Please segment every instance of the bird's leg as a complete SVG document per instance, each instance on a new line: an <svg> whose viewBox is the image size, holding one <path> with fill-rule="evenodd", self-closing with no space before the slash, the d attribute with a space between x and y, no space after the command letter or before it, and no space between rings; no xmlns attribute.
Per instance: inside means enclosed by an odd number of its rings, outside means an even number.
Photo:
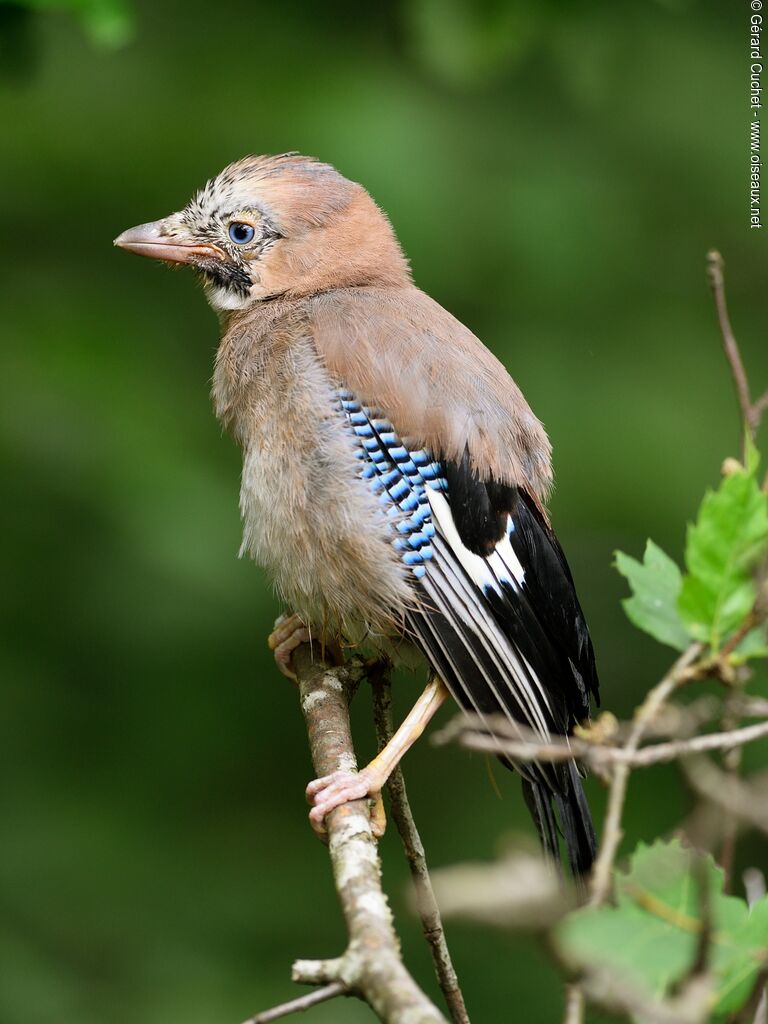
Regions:
<svg viewBox="0 0 768 1024"><path fill-rule="evenodd" d="M385 822L381 802L381 790L392 772L406 752L421 735L429 721L450 694L444 684L437 676L431 676L426 688L400 726L386 745L372 761L360 771L340 770L311 782L306 789L307 800L313 805L309 815L312 826L322 839L324 832L324 818L332 810L346 802L371 797L375 800L375 804L372 823L377 834L382 834Z"/></svg>

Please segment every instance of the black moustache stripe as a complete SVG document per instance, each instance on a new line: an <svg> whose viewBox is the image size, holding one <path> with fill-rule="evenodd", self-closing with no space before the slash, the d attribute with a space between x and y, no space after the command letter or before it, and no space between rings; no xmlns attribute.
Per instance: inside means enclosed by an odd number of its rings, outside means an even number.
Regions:
<svg viewBox="0 0 768 1024"><path fill-rule="evenodd" d="M206 280L218 286L234 292L241 296L248 295L252 282L244 268L233 263L219 261L214 259L200 261L195 268Z"/></svg>

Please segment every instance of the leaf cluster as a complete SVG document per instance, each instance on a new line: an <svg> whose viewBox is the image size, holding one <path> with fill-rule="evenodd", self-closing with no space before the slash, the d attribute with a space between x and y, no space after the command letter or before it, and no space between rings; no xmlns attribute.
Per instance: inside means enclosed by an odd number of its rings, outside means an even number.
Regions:
<svg viewBox="0 0 768 1024"><path fill-rule="evenodd" d="M711 976L711 1020L722 1020L739 1009L748 999L762 971L768 967L768 896L749 907L744 899L724 893L724 874L709 855L703 855L683 847L677 840L668 843L658 840L651 845L639 844L626 872L616 872L616 905L582 908L564 917L554 936L559 955L577 971L608 970L643 1000L658 1001L673 996L694 965L703 930L708 929L708 939L704 966Z"/></svg>
<svg viewBox="0 0 768 1024"><path fill-rule="evenodd" d="M629 582L632 594L622 602L629 620L659 641L681 651L696 641L708 646L714 655L741 629L754 609L758 597L754 571L768 552L768 495L760 488L757 478L758 454L751 448L746 465L732 466L718 488L705 494L695 522L688 526L685 550L685 572L659 547L649 539L641 562L622 552L616 552L616 568ZM768 655L763 629L755 628L745 635L734 651L736 661Z"/></svg>

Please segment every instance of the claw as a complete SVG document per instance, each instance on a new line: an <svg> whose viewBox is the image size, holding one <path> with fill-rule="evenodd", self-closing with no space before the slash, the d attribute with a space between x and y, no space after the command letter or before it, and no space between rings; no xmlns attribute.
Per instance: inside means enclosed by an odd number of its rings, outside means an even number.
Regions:
<svg viewBox="0 0 768 1024"><path fill-rule="evenodd" d="M291 666L292 652L302 644L310 642L311 637L308 629L296 614L282 615L276 620L273 631L268 638L268 645L273 651L276 664L280 672L288 678L296 681L296 676Z"/></svg>
<svg viewBox="0 0 768 1024"><path fill-rule="evenodd" d="M382 793L380 791L373 795L372 804L370 814L372 833L376 839L380 839L385 833L387 821Z"/></svg>
<svg viewBox="0 0 768 1024"><path fill-rule="evenodd" d="M326 832L324 822L326 815L338 807L349 802L371 797L374 802L371 817L372 831L377 838L383 834L386 821L381 796L382 781L377 774L367 768L357 772L341 770L310 782L306 789L307 801L313 805L309 815L311 825L320 838L325 838Z"/></svg>

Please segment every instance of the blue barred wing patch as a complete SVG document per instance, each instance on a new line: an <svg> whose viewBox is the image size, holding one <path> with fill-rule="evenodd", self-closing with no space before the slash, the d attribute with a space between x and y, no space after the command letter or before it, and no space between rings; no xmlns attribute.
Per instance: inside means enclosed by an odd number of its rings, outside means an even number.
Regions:
<svg viewBox="0 0 768 1024"><path fill-rule="evenodd" d="M356 440L356 454L361 463L360 473L393 523L393 545L414 577L420 581L428 601L420 614L412 614L409 618L425 652L461 705L480 714L503 713L512 726L520 720L547 738L553 723L551 704L534 666L536 653L525 654L519 645L536 625L522 622L526 615L524 570L510 543L515 528L510 516L506 532L491 555L481 556L467 549L459 536L450 508L448 486L442 465L426 450L411 450L402 444L390 422L359 402L350 390L340 389L336 396Z"/></svg>
<svg viewBox="0 0 768 1024"><path fill-rule="evenodd" d="M432 541L435 531L427 490L447 491L447 484L440 465L425 449L411 450L403 445L387 419L377 416L374 410L361 404L348 389L338 389L337 394L340 405L357 442L356 456L362 462L361 475L395 526L393 544L403 562L418 580L424 576L426 563L434 557Z"/></svg>

